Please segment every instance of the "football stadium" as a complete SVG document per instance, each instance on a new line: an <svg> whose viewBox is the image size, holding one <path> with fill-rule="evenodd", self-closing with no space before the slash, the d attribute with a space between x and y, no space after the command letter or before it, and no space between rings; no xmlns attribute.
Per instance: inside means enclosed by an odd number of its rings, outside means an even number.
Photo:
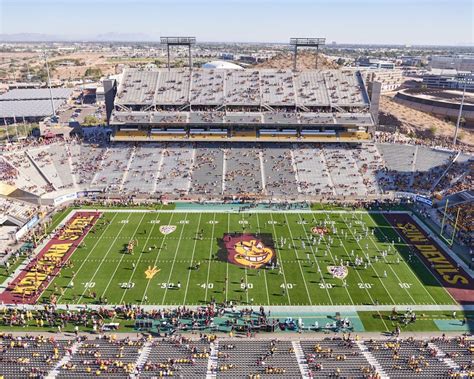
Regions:
<svg viewBox="0 0 474 379"><path fill-rule="evenodd" d="M74 136L27 139L0 147L0 222L8 237L2 238L0 372L4 378L82 377L87 376L138 378L173 376L189 378L440 378L473 376L474 274L472 263L473 209L472 175L474 156L466 149L396 141L390 133L377 131L380 84L368 81L366 73L357 69L331 70L175 68L128 68L118 78L104 82L108 120L107 126L84 127Z"/></svg>

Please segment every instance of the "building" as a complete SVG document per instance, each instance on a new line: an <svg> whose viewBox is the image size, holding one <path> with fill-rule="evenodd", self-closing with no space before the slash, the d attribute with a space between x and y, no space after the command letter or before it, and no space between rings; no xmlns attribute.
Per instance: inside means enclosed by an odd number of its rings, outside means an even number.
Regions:
<svg viewBox="0 0 474 379"><path fill-rule="evenodd" d="M395 63L393 62L376 59L364 57L357 59L357 67L367 67L377 69L389 69L393 70L395 67Z"/></svg>
<svg viewBox="0 0 474 379"><path fill-rule="evenodd" d="M51 91L47 88L41 88L37 89L14 89L5 93L0 96L0 124L9 124L19 122L37 122L51 115L55 112L70 99L73 91L68 88L52 88ZM53 101L51 100L52 95Z"/></svg>
<svg viewBox="0 0 474 379"><path fill-rule="evenodd" d="M422 80L423 78L423 85L427 88L447 89L458 90L463 90L466 85L466 91L474 91L474 73L467 71L458 71L454 69L432 69L431 71L424 74Z"/></svg>
<svg viewBox="0 0 474 379"><path fill-rule="evenodd" d="M379 69L375 70L367 70L367 82L381 82L381 91L382 93L394 91L398 89L404 83L405 79L402 70L396 69L391 70L389 69Z"/></svg>
<svg viewBox="0 0 474 379"><path fill-rule="evenodd" d="M467 71L474 72L474 55L459 55L455 56L432 56L431 58L430 67L433 69L453 69L459 71Z"/></svg>
<svg viewBox="0 0 474 379"><path fill-rule="evenodd" d="M240 66L231 62L217 60L215 61L208 62L202 65L202 68L207 69L224 69L229 70L227 69L234 70L241 70L244 68Z"/></svg>

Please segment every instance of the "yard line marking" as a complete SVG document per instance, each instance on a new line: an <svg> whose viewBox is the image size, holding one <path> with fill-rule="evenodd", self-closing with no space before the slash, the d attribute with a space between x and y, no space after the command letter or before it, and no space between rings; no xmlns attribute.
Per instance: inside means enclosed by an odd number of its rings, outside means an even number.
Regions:
<svg viewBox="0 0 474 379"><path fill-rule="evenodd" d="M244 268L245 276L245 285L247 289L245 290L246 296L246 303L249 304L248 287L248 280L247 271L247 267ZM249 225L250 227L250 224L243 223L242 229L244 234L245 234L245 225ZM245 221L243 213L241 213L241 220Z"/></svg>
<svg viewBox="0 0 474 379"><path fill-rule="evenodd" d="M190 266L192 266L194 261L194 257L197 243L197 234L199 230L200 225L202 216L202 212L201 214L199 214L198 224L196 230L196 232L194 238L194 243L192 253ZM188 273L186 285L184 298L183 301L183 307L186 303L186 301L188 290L190 279L191 271L192 271L189 266L188 269Z"/></svg>
<svg viewBox="0 0 474 379"><path fill-rule="evenodd" d="M304 275L299 259L298 255L297 250L295 247L295 242L292 231L289 225L287 216L288 215L284 214L286 223L286 225L290 233L291 241L292 239L293 250L295 254L298 261L298 265L300 269L300 271L305 287L308 298L310 305L313 305L309 291Z"/></svg>
<svg viewBox="0 0 474 379"><path fill-rule="evenodd" d="M76 272L74 279L77 277L85 263L87 262L89 257L95 249L101 240L101 238L100 237L89 252L87 256L83 259L81 264ZM103 232L105 235L105 233L109 227L113 224L113 222L118 215L118 213L116 213L113 217L112 219ZM57 301L58 304L63 296L63 295L60 295ZM66 294L69 289L68 287L64 292L64 296ZM71 256L70 260L73 257ZM81 246L80 244L79 247Z"/></svg>
<svg viewBox="0 0 474 379"><path fill-rule="evenodd" d="M387 258L383 256L382 258L392 272L396 277L399 283L403 282L393 268L392 265L388 264ZM374 246L377 251L380 252L379 248L370 234L368 234L369 238L369 239ZM412 296L409 290L405 288L404 289L405 291L411 299L414 305L418 302L412 297ZM415 276L412 270L410 269L409 271L411 275ZM373 220L372 221L373 226L378 227ZM388 239L388 238L382 230L383 235ZM425 290L430 297L432 297L431 296L428 291ZM406 263L404 259L402 256L402 260ZM364 221L367 226L368 222ZM437 304L437 301L433 303ZM397 254L399 254L398 252L397 250ZM433 297L432 300L434 301Z"/></svg>
<svg viewBox="0 0 474 379"><path fill-rule="evenodd" d="M156 266L157 263L162 251L163 247L164 244L167 239L167 236L170 234L165 234L163 237L162 242L161 240L160 248L152 266ZM140 304L142 307L145 297L146 295L147 297L147 292L152 279L148 279L148 281L145 289L143 293L142 299ZM171 222L175 213L171 213L171 216L168 222L169 225L171 225ZM184 228L184 223L183 226Z"/></svg>
<svg viewBox="0 0 474 379"><path fill-rule="evenodd" d="M213 246L212 241L211 241L209 252L208 268L207 277L206 283L209 283L210 270L211 264L212 254L212 250ZM211 240L213 240L214 238L215 222L213 222L212 227L211 238L212 236ZM208 288L207 284L206 286L205 291L205 302L207 302ZM216 215L215 211L213 214L213 221L215 221Z"/></svg>
<svg viewBox="0 0 474 379"><path fill-rule="evenodd" d="M169 274L167 282L168 283L170 282L173 270L176 260L176 259L182 239L182 236L185 228L187 224L186 223L186 222L181 225L183 225L180 234L180 238L176 246L175 254L174 256L172 265L170 271L169 269ZM162 301L161 305L165 303L165 299L168 289L169 286L167 285L164 292ZM188 212L187 214L186 212L184 220L186 221L188 216Z"/></svg>
<svg viewBox="0 0 474 379"><path fill-rule="evenodd" d="M97 267L92 277L86 282L92 282L95 277L97 274L104 261L107 257L116 241L117 238L109 245L109 247L106 253L102 258L100 263ZM81 303L81 301L88 288L84 288L84 290L79 298L77 303ZM120 226L120 231L118 232L116 238L120 234L125 226L129 224L123 223L121 227ZM126 219L127 221L130 217L132 213L129 213ZM77 277L77 272L76 275Z"/></svg>
<svg viewBox="0 0 474 379"><path fill-rule="evenodd" d="M266 268L263 269L265 284L267 300L267 304L270 305L271 305L270 300L268 286L266 274ZM258 213L256 214L257 218L257 225L260 235L261 230L260 229L260 224L259 220Z"/></svg>
<svg viewBox="0 0 474 379"><path fill-rule="evenodd" d="M288 298L289 305L291 305L291 301L289 293L287 286L287 283L284 268L283 264L280 265L280 266L283 276L283 278L285 286L285 291ZM278 241L278 236L276 232L275 226L275 222L273 218L273 214L271 212L270 215L272 222L272 226L275 237ZM279 250L277 246L275 246L275 250ZM282 251L279 251L279 256L281 252Z"/></svg>
<svg viewBox="0 0 474 379"><path fill-rule="evenodd" d="M129 282L131 282L133 278L141 260L143 254L139 254L138 260L131 260L131 261L136 264L132 271L131 275L128 281ZM143 249L145 249L153 232L155 227L157 224L152 222L152 226L150 232L148 233L148 237L145 242L143 246ZM125 288L119 304L123 304L122 303L129 288ZM155 222L158 219L159 215L158 212L155 218Z"/></svg>
<svg viewBox="0 0 474 379"><path fill-rule="evenodd" d="M374 272L380 282L390 298L390 299L392 302L392 304L396 304L390 293L387 289L384 283L374 266L374 264L371 264L370 266ZM359 242L357 241L353 232L351 228L350 229L344 218L343 219L341 215L338 215L339 217L344 223L359 247L360 250L363 251L363 249Z"/></svg>
<svg viewBox="0 0 474 379"><path fill-rule="evenodd" d="M308 241L308 243L313 254L314 259L318 267L318 270L321 274L321 279L325 284L326 282L324 278L323 272L320 268L319 261L314 251L313 245ZM309 240L309 236L305 229L303 224L301 224L301 226L304 232L307 239ZM328 294L329 299L333 305L333 301L329 291L327 287L325 286L326 287L326 291ZM353 305L354 303L350 294L346 286L345 288L347 293L352 303ZM329 249L331 257L333 261L333 263L337 263L334 258L332 254L331 249ZM302 218L300 214L298 214L300 221L302 221ZM325 237L323 234L323 239L325 242Z"/></svg>
<svg viewBox="0 0 474 379"><path fill-rule="evenodd" d="M229 274L229 263L227 259L226 264L226 277L227 279L225 284L226 286L225 300L227 303L228 297L228 292ZM230 231L230 213L227 213L227 232L229 235Z"/></svg>
<svg viewBox="0 0 474 379"><path fill-rule="evenodd" d="M101 297L105 297L105 294L115 276L115 275L119 268L122 261L126 254L125 252L122 252L121 257L118 264L117 263L115 269L108 282L101 296ZM147 213L144 213L133 234L131 238L133 239L139 228L144 218Z"/></svg>
<svg viewBox="0 0 474 379"><path fill-rule="evenodd" d="M338 236L339 240L343 242L342 245L345 252L351 262L352 262L352 259L346 248L345 244L339 236L338 234ZM354 270L359 278L360 282L364 282L358 270L354 267ZM374 301L370 293L366 287L365 290L371 301L373 305L374 303ZM384 325L385 325L386 331L389 331L389 329L383 318L381 317L381 319ZM317 222L317 220L314 215L314 213L312 213L312 215L313 221ZM376 312L381 316L381 315L379 311Z"/></svg>

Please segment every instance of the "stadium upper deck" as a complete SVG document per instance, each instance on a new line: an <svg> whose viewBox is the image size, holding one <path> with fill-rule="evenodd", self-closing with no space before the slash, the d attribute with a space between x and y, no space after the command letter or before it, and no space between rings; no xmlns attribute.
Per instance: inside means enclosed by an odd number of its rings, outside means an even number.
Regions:
<svg viewBox="0 0 474 379"><path fill-rule="evenodd" d="M174 140L185 139L202 140L222 139L239 141L258 139L272 140L331 141L369 140L373 120L369 112L370 101L362 75L359 71L347 70L331 70L294 72L289 70L261 70L177 69L163 69L149 70L129 69L124 72L116 94L110 122L117 129L112 139L119 141Z"/></svg>
<svg viewBox="0 0 474 379"><path fill-rule="evenodd" d="M255 69L243 70L193 69L150 70L128 69L124 73L118 89L115 104L127 108L154 106L211 106L300 107L335 108L366 108L369 104L368 98L360 72L335 70L293 72L289 70L259 70Z"/></svg>

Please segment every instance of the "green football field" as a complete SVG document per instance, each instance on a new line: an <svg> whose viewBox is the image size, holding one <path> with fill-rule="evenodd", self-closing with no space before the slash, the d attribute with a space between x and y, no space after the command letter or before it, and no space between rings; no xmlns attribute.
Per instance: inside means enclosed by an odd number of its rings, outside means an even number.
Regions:
<svg viewBox="0 0 474 379"><path fill-rule="evenodd" d="M99 298L106 298L108 304L168 305L191 305L204 304L214 300L218 302L231 301L235 304L312 306L323 305L416 305L452 305L457 303L416 256L409 259L408 247L398 239L398 235L381 214L344 211L284 212L215 212L153 211L117 211L112 209L104 212L70 259L74 267L64 268L43 294L41 301L46 301L54 292L59 304L97 303ZM260 251L272 251L275 267L257 268L240 266L227 260L228 247L232 240L229 235L237 239L244 235L248 244ZM348 273L344 281L333 277L327 266L342 266L348 267ZM322 236L314 233L313 227L327 228ZM125 251L130 241L136 244L131 255ZM356 267L355 262L358 257L365 261Z"/></svg>

